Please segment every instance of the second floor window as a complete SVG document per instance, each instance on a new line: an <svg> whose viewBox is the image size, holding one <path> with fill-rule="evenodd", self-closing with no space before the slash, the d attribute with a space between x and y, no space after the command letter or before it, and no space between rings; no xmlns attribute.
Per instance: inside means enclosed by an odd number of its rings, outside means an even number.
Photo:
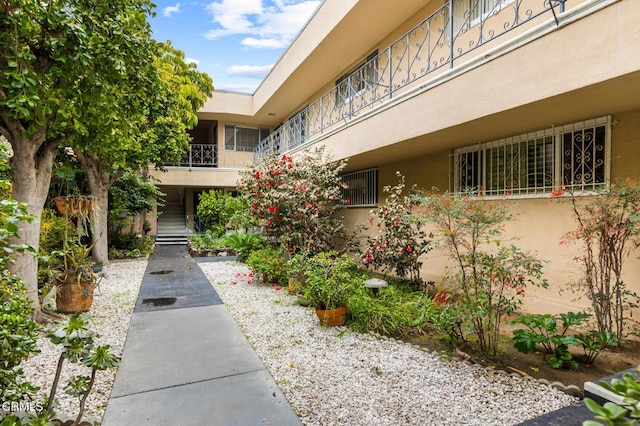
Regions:
<svg viewBox="0 0 640 426"><path fill-rule="evenodd" d="M336 82L336 105L339 106L351 102L355 97L363 95L365 91L375 88L377 81L378 66L377 61L378 52L377 50L372 53L362 62L349 72L339 78Z"/></svg>
<svg viewBox="0 0 640 426"><path fill-rule="evenodd" d="M252 152L253 150L260 141L268 136L269 130L265 128L257 128L245 127L230 125L225 125L225 149L235 151Z"/></svg>

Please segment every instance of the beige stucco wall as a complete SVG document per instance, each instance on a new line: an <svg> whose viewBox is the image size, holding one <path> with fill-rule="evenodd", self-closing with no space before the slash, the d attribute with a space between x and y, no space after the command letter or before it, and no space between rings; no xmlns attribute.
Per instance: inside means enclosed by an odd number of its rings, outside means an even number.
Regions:
<svg viewBox="0 0 640 426"><path fill-rule="evenodd" d="M588 308L588 301L584 298L577 300L578 295L571 292L570 284L580 277L580 265L572 259L579 254L580 245L561 244L562 236L577 227L568 198L553 200L545 196L540 198L527 198L504 201L511 206L516 219L506 225L504 235L521 249L534 252L544 263L544 274L549 283L549 289L529 288L526 295L524 309L533 312L555 313ZM611 158L611 176L613 180L630 178L640 181L640 142L640 109L613 115ZM408 186L415 184L421 189L439 188L446 190L449 186L449 160L448 151L442 151L429 155L421 156L411 160L379 165L379 187L396 184L395 172L400 171L406 178ZM425 257L422 272L423 279L440 282L449 261L442 251L432 251ZM640 293L640 248L625 258L625 282L630 290ZM350 228L369 219L369 208L354 208L345 210L346 225ZM380 191L378 199L383 200L384 196ZM636 309L634 317L640 314Z"/></svg>

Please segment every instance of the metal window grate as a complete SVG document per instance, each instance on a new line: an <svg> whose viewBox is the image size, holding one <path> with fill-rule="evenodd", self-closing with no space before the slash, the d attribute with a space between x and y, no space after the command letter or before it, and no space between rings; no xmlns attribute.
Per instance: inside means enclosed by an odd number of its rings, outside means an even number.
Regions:
<svg viewBox="0 0 640 426"><path fill-rule="evenodd" d="M454 152L454 190L461 191L468 189L481 190L484 195L527 195L546 194L563 185L572 188L576 191L593 191L607 184L609 177L609 156L611 116L607 116L570 124L459 149Z"/></svg>
<svg viewBox="0 0 640 426"><path fill-rule="evenodd" d="M343 190L343 197L345 205L353 207L372 206L377 204L378 169L374 168L345 174L341 175L342 183L346 186Z"/></svg>

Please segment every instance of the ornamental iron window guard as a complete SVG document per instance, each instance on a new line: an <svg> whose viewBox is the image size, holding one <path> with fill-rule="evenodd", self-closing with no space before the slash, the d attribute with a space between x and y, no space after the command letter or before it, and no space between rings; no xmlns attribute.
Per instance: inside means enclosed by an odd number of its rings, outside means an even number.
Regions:
<svg viewBox="0 0 640 426"><path fill-rule="evenodd" d="M610 149L611 115L555 127L458 149L453 152L454 172L454 191L459 192L469 189L478 190L485 196L525 195L530 196L545 196L563 185L575 192L586 193L601 189L608 184L610 177Z"/></svg>

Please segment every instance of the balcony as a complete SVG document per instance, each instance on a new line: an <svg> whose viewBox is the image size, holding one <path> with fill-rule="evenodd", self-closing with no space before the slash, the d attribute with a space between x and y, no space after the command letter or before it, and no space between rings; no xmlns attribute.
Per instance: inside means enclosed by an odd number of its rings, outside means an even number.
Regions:
<svg viewBox="0 0 640 426"><path fill-rule="evenodd" d="M558 16L565 11L565 0L480 0L469 10L469 0L451 0L339 82L336 86L314 101L260 142L254 150L254 162L258 162L263 155L272 152L287 152L343 128L356 118L383 107L398 99L448 76L475 61L482 61L490 51L498 46L498 40L509 41L505 34L511 34L511 39L530 40L540 36L536 33L526 32L543 24L554 26L558 24ZM577 5L573 9L588 9L606 1L590 0Z"/></svg>
<svg viewBox="0 0 640 426"><path fill-rule="evenodd" d="M218 167L218 149L217 145L211 144L191 144L188 152L179 163L167 163L166 165L171 167L187 167L191 168L196 167Z"/></svg>

